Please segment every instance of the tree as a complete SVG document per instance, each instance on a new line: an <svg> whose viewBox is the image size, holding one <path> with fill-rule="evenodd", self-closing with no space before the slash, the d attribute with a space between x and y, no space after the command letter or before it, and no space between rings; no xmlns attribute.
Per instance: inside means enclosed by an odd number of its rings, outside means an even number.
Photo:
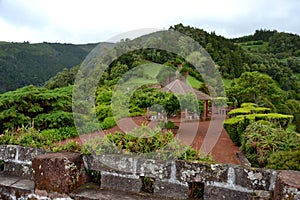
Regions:
<svg viewBox="0 0 300 200"><path fill-rule="evenodd" d="M240 105L244 102L251 102L255 103L259 105L263 105L268 106L269 102L274 105L278 105L283 99L283 93L281 89L277 86L275 81L269 76L265 74L262 74L256 71L252 72L247 72L243 73L240 77L233 82L233 86L229 89L228 94L229 98L237 100Z"/></svg>

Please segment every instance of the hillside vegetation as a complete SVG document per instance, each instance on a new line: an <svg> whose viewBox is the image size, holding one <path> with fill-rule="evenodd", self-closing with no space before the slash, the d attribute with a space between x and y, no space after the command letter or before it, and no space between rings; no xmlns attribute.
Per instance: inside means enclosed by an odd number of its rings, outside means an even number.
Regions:
<svg viewBox="0 0 300 200"><path fill-rule="evenodd" d="M65 68L70 68L81 63L89 52L95 47L95 44L74 45L72 44L47 43L29 44L28 42L20 43L16 43L0 42L0 93L13 90L30 84L40 86L44 84L44 82L57 73Z"/></svg>

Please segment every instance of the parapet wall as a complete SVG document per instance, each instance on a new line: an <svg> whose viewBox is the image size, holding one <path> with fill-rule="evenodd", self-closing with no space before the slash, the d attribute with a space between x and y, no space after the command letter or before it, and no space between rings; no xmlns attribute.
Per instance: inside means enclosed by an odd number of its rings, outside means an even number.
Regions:
<svg viewBox="0 0 300 200"><path fill-rule="evenodd" d="M193 196L193 193L196 189L204 199L279 199L300 199L300 172L296 171L279 171L267 169L253 168L245 168L237 165L221 164L212 164L196 163L181 161L162 161L117 155L103 155L99 156L87 155L81 155L85 168L89 170L97 171L101 174L99 187L138 193L142 191L146 184L150 184L144 180L151 180L151 184L146 187L152 187L151 195L156 196L178 199L187 199ZM2 170L12 174L24 177L29 179L33 179L32 160L40 155L46 154L47 152L37 149L12 145L0 145L0 160L4 161Z"/></svg>

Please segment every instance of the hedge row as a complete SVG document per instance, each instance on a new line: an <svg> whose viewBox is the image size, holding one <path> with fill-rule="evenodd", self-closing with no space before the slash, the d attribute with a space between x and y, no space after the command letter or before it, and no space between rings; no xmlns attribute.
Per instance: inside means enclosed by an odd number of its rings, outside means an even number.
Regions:
<svg viewBox="0 0 300 200"><path fill-rule="evenodd" d="M261 120L270 121L270 122L279 124L282 128L287 128L289 124L293 119L293 115L286 115L274 113L268 113L266 114L257 114L239 115L235 117L227 119L224 123L224 127L231 139L235 144L240 146L241 145L241 141L240 139L242 134L248 125L253 122Z"/></svg>
<svg viewBox="0 0 300 200"><path fill-rule="evenodd" d="M232 110L228 113L229 117L233 117L241 115L256 114L264 114L272 112L270 108L262 107L258 107L256 104L252 103L243 103L241 106L241 108L239 108Z"/></svg>

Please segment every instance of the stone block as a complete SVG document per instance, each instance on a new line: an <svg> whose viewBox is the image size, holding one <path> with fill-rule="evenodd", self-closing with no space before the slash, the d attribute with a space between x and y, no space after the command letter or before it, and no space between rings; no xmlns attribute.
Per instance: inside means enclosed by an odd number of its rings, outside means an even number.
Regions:
<svg viewBox="0 0 300 200"><path fill-rule="evenodd" d="M163 161L148 159L144 159L140 158L139 160L138 158L136 170L137 175L142 176L155 178L157 180L170 179L171 173L171 168L172 162L170 161Z"/></svg>
<svg viewBox="0 0 300 200"><path fill-rule="evenodd" d="M235 190L228 188L224 187L220 187L211 185L205 185L204 190L204 199L207 200L252 200L253 193L250 191Z"/></svg>
<svg viewBox="0 0 300 200"><path fill-rule="evenodd" d="M32 167L34 171L33 175L35 184L35 189L40 190L46 190L47 192L51 192L64 193L68 194L83 184L87 181L87 176L84 170L84 164L81 155L77 153L51 153L47 154L41 155L35 157L32 162Z"/></svg>
<svg viewBox="0 0 300 200"><path fill-rule="evenodd" d="M113 174L105 172L103 173L101 173L101 186L102 188L119 190L122 191L133 192L137 193L141 191L142 185L142 180L138 177L131 176L129 175Z"/></svg>
<svg viewBox="0 0 300 200"><path fill-rule="evenodd" d="M188 199L188 195L189 189L188 184L176 183L167 182L161 181L155 181L154 184L154 195L156 196L172 198L177 199Z"/></svg>
<svg viewBox="0 0 300 200"><path fill-rule="evenodd" d="M34 178L32 176L33 169L32 171L32 166L29 164L20 163L8 161L4 163L4 171L5 173L9 173L11 175L18 176L24 178L30 179Z"/></svg>
<svg viewBox="0 0 300 200"><path fill-rule="evenodd" d="M113 172L117 173L120 172L124 174L133 174L135 173L136 163L137 162L135 157L133 157L122 155L101 155L97 156L91 155L84 155L83 159L84 159L85 164L86 168L90 169L91 170L102 171Z"/></svg>
<svg viewBox="0 0 300 200"><path fill-rule="evenodd" d="M26 162L31 162L34 158L35 157L38 155L44 154L47 153L43 150L35 148L26 147L18 146L18 160Z"/></svg>
<svg viewBox="0 0 300 200"><path fill-rule="evenodd" d="M293 171L287 170L289 171L280 171L277 177L274 193L274 199L276 200L287 199L287 200L291 199L296 200L300 200L300 172L298 171Z"/></svg>
<svg viewBox="0 0 300 200"><path fill-rule="evenodd" d="M248 168L234 167L235 175L235 184L240 185L240 186L255 190L259 190L272 191L274 187L274 185L276 178L277 172L274 170L265 169L257 168Z"/></svg>
<svg viewBox="0 0 300 200"><path fill-rule="evenodd" d="M214 164L196 163L180 161L176 161L176 178L181 181L192 182L203 182L210 181L225 182L227 181L228 173L228 165L220 164Z"/></svg>
<svg viewBox="0 0 300 200"><path fill-rule="evenodd" d="M15 160L17 151L16 148L18 147L15 145L0 145L0 160Z"/></svg>

